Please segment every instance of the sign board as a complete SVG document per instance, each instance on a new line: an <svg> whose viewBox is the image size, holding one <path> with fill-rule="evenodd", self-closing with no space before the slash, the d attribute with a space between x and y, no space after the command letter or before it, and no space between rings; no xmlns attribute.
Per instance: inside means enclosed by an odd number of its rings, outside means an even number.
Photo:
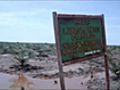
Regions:
<svg viewBox="0 0 120 90"><path fill-rule="evenodd" d="M60 48L59 48L61 56L62 63L64 63L78 60L88 57L96 55L100 56L99 55L105 52L105 39L104 28L103 19L103 15L96 16L86 15L73 15L57 14L56 18L57 18L56 22L54 23L57 23L58 33L56 36L57 37L59 37L58 41L60 45Z"/></svg>
<svg viewBox="0 0 120 90"><path fill-rule="evenodd" d="M89 59L101 56L104 56L105 65L106 83L106 90L110 90L109 74L108 63L108 59L106 51L106 45L104 21L104 16L102 15L74 15L58 14L55 12L53 12L53 16L54 24L55 35L57 51L57 55L58 59L60 80L61 86L61 90L65 90L64 78L63 73L63 64L69 64L77 62L80 62L85 60L89 60Z"/></svg>

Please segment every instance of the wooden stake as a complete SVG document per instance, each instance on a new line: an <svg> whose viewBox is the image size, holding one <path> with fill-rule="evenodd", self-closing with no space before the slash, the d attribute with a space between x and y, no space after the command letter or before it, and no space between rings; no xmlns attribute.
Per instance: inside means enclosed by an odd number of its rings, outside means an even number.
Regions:
<svg viewBox="0 0 120 90"><path fill-rule="evenodd" d="M108 58L106 53L104 56L105 64L105 69L106 81L106 90L110 90L110 86L109 73L108 62Z"/></svg>
<svg viewBox="0 0 120 90"><path fill-rule="evenodd" d="M109 75L109 71L108 58L107 53L107 49L106 45L107 47L106 42L105 32L105 28L104 24L105 26L104 21L104 15L102 14L103 19L102 20L102 27L103 25L102 29L104 30L103 34L104 40L104 47L103 45L104 49L105 54L104 52L104 58L105 68L106 82L106 90L110 90L110 84Z"/></svg>
<svg viewBox="0 0 120 90"><path fill-rule="evenodd" d="M59 32L58 27L57 14L58 13L54 12L53 13L54 27L54 29L56 40L57 54L58 62L59 68L59 72L60 80L61 90L65 90L64 76L63 73L64 75L63 70L62 62L61 58L60 45L59 41L60 39L58 36Z"/></svg>

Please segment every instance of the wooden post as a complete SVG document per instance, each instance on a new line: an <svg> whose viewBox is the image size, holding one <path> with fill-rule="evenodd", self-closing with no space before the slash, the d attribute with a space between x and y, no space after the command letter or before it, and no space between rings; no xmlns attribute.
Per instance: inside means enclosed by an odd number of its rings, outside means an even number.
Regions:
<svg viewBox="0 0 120 90"><path fill-rule="evenodd" d="M102 27L103 25L102 29L104 30L103 34L104 42L103 40L104 44L103 48L104 46L104 50L105 54L104 52L104 58L105 68L106 82L106 90L110 90L110 84L109 75L109 71L108 58L107 53L107 49L106 45L107 47L106 42L105 32L105 28L104 24L105 26L104 21L104 15L102 13L102 19L103 17L102 22Z"/></svg>
<svg viewBox="0 0 120 90"><path fill-rule="evenodd" d="M104 56L105 64L105 69L106 81L106 90L110 90L110 86L109 73L108 60L108 59L106 52Z"/></svg>
<svg viewBox="0 0 120 90"><path fill-rule="evenodd" d="M59 72L60 80L61 90L65 90L65 86L64 77L63 68L61 56L60 47L60 43L59 42L60 38L58 36L59 32L58 27L57 14L56 12L53 12L53 17L54 25L54 29L56 40L57 54L58 63L59 67Z"/></svg>

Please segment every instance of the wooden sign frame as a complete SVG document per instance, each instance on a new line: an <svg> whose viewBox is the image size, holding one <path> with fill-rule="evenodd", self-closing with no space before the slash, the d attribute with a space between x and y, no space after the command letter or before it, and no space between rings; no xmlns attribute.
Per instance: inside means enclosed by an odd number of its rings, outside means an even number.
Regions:
<svg viewBox="0 0 120 90"><path fill-rule="evenodd" d="M66 65L73 64L79 62L85 61L90 59L102 56L104 56L105 63L103 64L105 64L105 68L106 82L106 90L110 90L109 74L108 63L108 59L106 51L106 43L105 32L104 21L104 17L103 13L102 15L94 15L96 16L90 15L73 15L69 14L71 15L67 14L58 14L55 12L53 12L54 26L55 37L57 50L57 55L59 67L59 71L60 71L59 73L61 86L61 90L65 90L64 78L63 73L63 66ZM102 34L102 49L103 51L99 53L92 54L85 57L79 58L75 60L69 61L63 63L62 60L61 48L60 43L60 39L61 39L60 35L60 31L58 19L63 18L83 18L81 17L86 18L90 18L94 19L95 18L99 18L101 21L102 28L101 26Z"/></svg>

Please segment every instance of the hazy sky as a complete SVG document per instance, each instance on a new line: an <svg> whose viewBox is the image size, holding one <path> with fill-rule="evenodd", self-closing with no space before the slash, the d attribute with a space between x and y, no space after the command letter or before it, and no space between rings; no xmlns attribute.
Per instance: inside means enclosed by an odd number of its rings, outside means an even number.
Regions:
<svg viewBox="0 0 120 90"><path fill-rule="evenodd" d="M63 13L76 14L99 15L104 14L105 16L105 24L106 32L107 44L108 44L120 45L120 5L120 1L83 1L58 1L53 0L55 1L0 1L0 41L13 41L18 42L16 41L29 42L55 42L54 37L53 21L52 12L55 11L58 13Z"/></svg>

